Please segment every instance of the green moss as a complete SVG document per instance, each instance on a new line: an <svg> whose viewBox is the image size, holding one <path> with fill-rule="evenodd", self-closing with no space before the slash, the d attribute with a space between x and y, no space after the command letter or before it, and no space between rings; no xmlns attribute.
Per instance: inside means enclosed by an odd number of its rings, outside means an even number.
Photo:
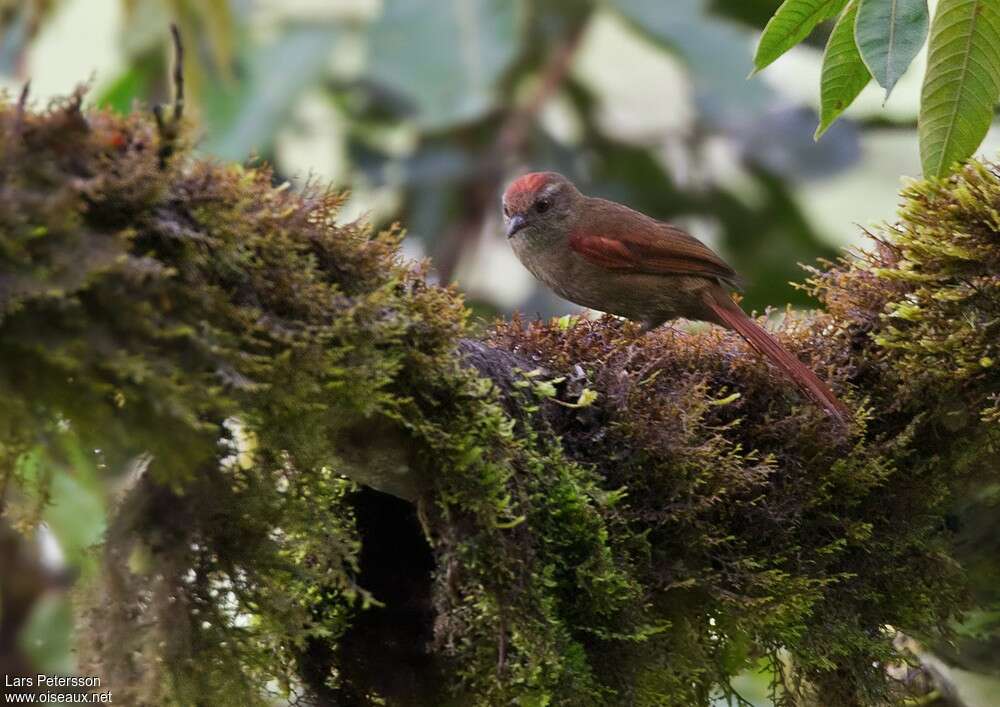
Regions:
<svg viewBox="0 0 1000 707"><path fill-rule="evenodd" d="M428 284L423 269L398 258L399 231L373 233L362 223L337 223L341 194L275 187L266 167L218 165L190 157L182 138L173 159L160 166L155 128L143 117L80 112L73 99L40 114L0 106L0 442L10 464L27 449L50 449L53 435L71 435L82 448L102 448L110 474L132 469L106 538L101 578L80 603L86 669L102 674L128 704L264 704L266 689L372 703L394 699L389 677L407 666L383 664L380 676L356 667L366 619L383 610L365 585L364 551L378 541L354 519L359 481L413 500L434 558L429 597L419 611L434 668L421 672L422 693L459 704L707 704L739 670L764 663L780 676L774 698L789 704L812 697L827 705L882 704L901 699L880 665L899 658L889 626L932 638L970 602L943 519L958 484L997 476L985 449L996 449L999 383L995 330L1000 317L1000 178L993 167L973 165L948 180L908 186L900 222L878 234L871 253L814 271L806 288L826 306L821 314L785 317L777 335L859 410L847 435L734 337L717 328L648 333L615 319L500 322L475 357L461 347L468 315L456 291Z"/></svg>

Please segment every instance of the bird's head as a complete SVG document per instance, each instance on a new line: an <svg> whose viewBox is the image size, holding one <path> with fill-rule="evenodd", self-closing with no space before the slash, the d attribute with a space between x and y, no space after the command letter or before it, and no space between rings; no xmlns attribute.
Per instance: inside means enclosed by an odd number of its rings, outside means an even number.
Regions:
<svg viewBox="0 0 1000 707"><path fill-rule="evenodd" d="M518 234L565 232L576 214L578 201L583 197L573 184L563 176L554 172L537 172L523 175L509 185L503 195L502 205L507 238L512 238Z"/></svg>

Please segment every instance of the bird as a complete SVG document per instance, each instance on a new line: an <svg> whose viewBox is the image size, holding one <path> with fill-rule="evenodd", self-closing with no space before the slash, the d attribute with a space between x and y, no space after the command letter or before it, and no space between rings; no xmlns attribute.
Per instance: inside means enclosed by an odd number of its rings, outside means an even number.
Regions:
<svg viewBox="0 0 1000 707"><path fill-rule="evenodd" d="M740 288L737 272L705 244L685 231L613 201L584 195L570 180L557 172L534 172L518 177L506 189L501 200L506 237L518 259L535 277L565 299L585 307L637 321L645 332L677 318L708 322L736 332L835 419L843 424L852 416L848 408L817 375L744 312L730 293Z"/></svg>

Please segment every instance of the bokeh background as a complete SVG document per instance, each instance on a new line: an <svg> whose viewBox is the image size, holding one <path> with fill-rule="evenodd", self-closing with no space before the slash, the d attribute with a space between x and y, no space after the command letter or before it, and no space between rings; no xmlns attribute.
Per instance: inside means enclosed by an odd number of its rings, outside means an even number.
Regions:
<svg viewBox="0 0 1000 707"><path fill-rule="evenodd" d="M822 51L828 26L761 74L748 79L755 42L778 0L281 0L0 0L0 88L15 96L30 78L30 100L37 106L88 83L87 103L125 112L171 99L169 23L178 22L186 49L187 114L193 119L198 150L221 160L263 160L273 165L276 180L298 188L310 183L352 191L341 218L406 225L405 255L429 258L439 281L458 283L482 324L515 311L544 316L579 311L538 286L510 253L499 223L499 196L506 182L524 171L555 169L568 175L587 193L611 198L684 226L717 250L746 277L746 307L810 306L807 298L789 283L803 278L799 264L836 256L843 248L863 245L865 225L893 219L899 187L906 178L919 176L916 119L924 57L922 53L883 105L883 93L872 84L820 142L813 141ZM56 576L92 572L87 548L102 534L108 489L99 484L93 455L81 453L72 473L57 474L39 547ZM33 613L21 639L40 668L71 672L72 607L56 590ZM1000 662L989 648L982 662L953 672L969 705L996 704L997 684L982 676ZM993 158L1000 149L1000 127L995 124L979 152ZM746 676L745 695L761 695L767 680Z"/></svg>
<svg viewBox="0 0 1000 707"><path fill-rule="evenodd" d="M176 19L187 43L188 112L196 119L199 150L226 160L262 159L274 165L277 179L299 186L311 181L353 190L344 218L366 217L379 224L400 220L407 226L406 254L431 257L440 279L457 282L483 314L523 311L544 316L572 309L538 288L499 235L499 194L508 180L525 170L558 169L588 190L684 225L723 254L746 276L748 307L808 302L787 283L802 278L798 265L862 242L861 226L892 218L901 178L920 175L915 124L924 57L918 59L883 107L883 94L873 83L820 142L813 141L824 31L749 81L753 44L777 0L547 0L0 0L0 84L14 94L28 78L36 105L88 81L90 102L120 110L170 99L168 25ZM992 130L980 152L991 156L1000 150L1000 130Z"/></svg>

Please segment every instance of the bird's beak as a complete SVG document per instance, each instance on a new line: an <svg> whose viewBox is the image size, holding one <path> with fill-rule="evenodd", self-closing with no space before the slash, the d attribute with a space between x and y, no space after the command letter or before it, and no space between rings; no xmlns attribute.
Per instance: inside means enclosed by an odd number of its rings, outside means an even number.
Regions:
<svg viewBox="0 0 1000 707"><path fill-rule="evenodd" d="M514 236L519 231L528 226L527 222L523 216L519 214L516 214L508 220L507 225L506 234L508 239Z"/></svg>

